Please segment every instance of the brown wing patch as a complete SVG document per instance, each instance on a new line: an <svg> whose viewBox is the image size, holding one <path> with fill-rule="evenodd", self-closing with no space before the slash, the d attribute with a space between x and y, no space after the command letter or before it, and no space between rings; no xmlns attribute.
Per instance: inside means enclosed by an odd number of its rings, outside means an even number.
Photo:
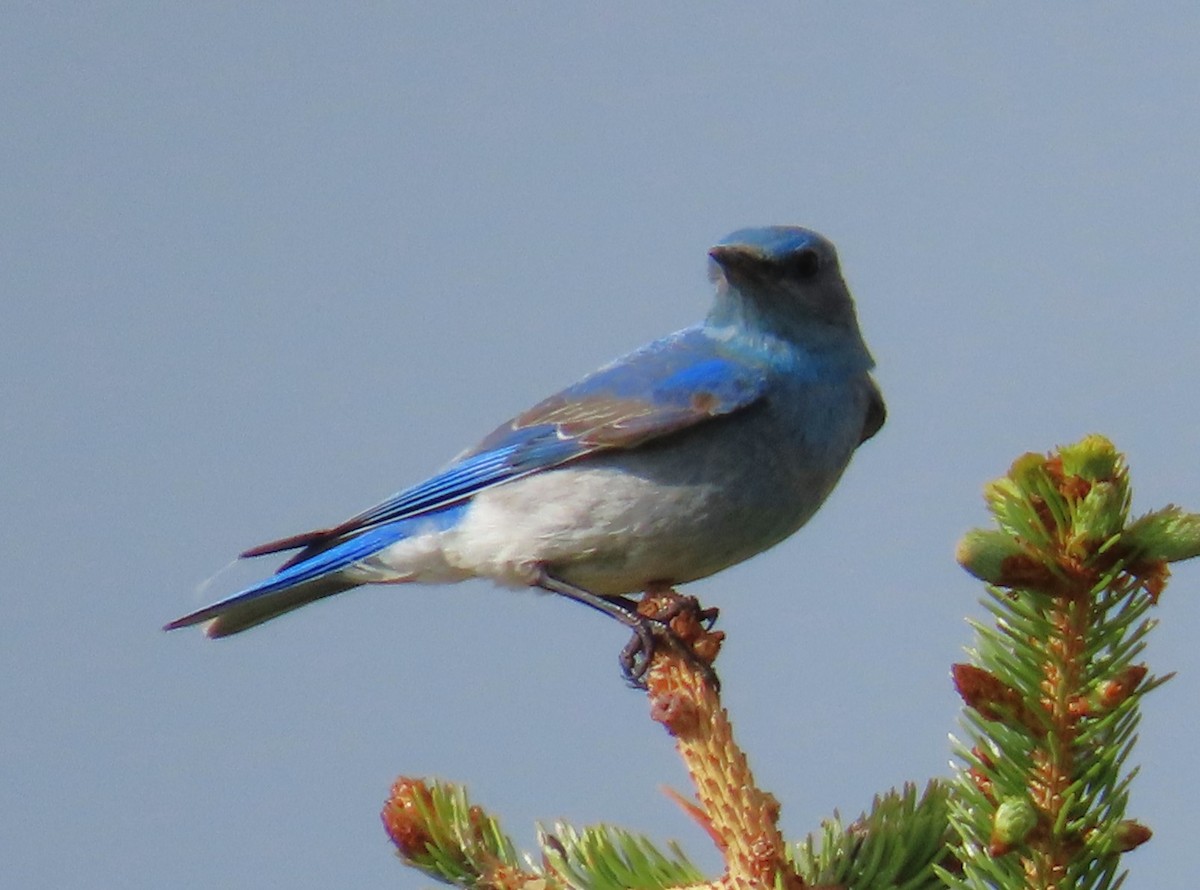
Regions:
<svg viewBox="0 0 1200 890"><path fill-rule="evenodd" d="M337 533L337 529L319 529L265 543L251 548L238 555L242 558L249 558L308 546L314 543L325 540Z"/></svg>
<svg viewBox="0 0 1200 890"><path fill-rule="evenodd" d="M720 406L720 402L716 394L709 391L700 391L695 393L691 396L690 403L696 413L712 415Z"/></svg>

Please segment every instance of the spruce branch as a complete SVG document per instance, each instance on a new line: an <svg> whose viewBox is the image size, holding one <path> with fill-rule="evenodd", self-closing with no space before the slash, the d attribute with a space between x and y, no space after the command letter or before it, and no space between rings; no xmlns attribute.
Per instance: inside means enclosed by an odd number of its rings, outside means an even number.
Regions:
<svg viewBox="0 0 1200 890"><path fill-rule="evenodd" d="M820 834L811 835L791 850L793 866L811 886L882 890L932 890L943 887L937 868L952 873L958 870L958 864L950 847L952 838L948 822L949 789L945 783L934 779L918 797L916 786L909 783L900 791L891 791L875 798L871 811L845 826L838 815L823 822Z"/></svg>
<svg viewBox="0 0 1200 890"><path fill-rule="evenodd" d="M402 777L394 783L381 815L386 830L402 860L408 865L439 881L480 890L536 890L541 876L522 869L511 840L504 834L495 818L470 802L463 786Z"/></svg>
<svg viewBox="0 0 1200 890"><path fill-rule="evenodd" d="M977 638L969 664L954 665L953 680L968 709L963 719L967 740L956 745L962 764L949 808L964 872L942 875L952 887L1114 888L1123 880L1119 857L1149 839L1150 829L1124 817L1134 771L1125 766L1136 740L1140 697L1169 678L1153 678L1139 658L1155 622L1147 616L1166 584L1168 562L1200 555L1200 518L1170 507L1129 523L1130 487L1125 461L1106 438L1092 435L1051 455L1027 454L1016 460L1005 477L990 484L984 494L998 528L967 532L956 553L962 567L989 584L985 607L996 623L974 623Z"/></svg>
<svg viewBox="0 0 1200 890"><path fill-rule="evenodd" d="M649 839L613 826L603 825L590 827L581 831L559 822L551 832L541 828L538 835L545 870L551 877L551 883L561 882L561 886L594 890L624 890L628 888L661 888L703 885L703 876L674 843L669 844L669 853L660 852Z"/></svg>
<svg viewBox="0 0 1200 890"><path fill-rule="evenodd" d="M779 805L775 798L756 786L746 755L734 740L731 719L722 705L709 666L717 653L724 635L706 629L695 601L668 591L647 593L638 609L651 617L674 612L669 624L674 638L671 646L660 646L646 679L652 717L670 733L696 789L697 803L688 810L705 829L725 858L725 874L713 885L730 890L760 890L764 888L802 888L807 886L789 862L786 845L778 827Z"/></svg>

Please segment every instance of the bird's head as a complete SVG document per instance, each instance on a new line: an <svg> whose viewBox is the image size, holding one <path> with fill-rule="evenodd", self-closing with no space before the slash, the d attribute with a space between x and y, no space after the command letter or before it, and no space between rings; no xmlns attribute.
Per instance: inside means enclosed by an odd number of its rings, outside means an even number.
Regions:
<svg viewBox="0 0 1200 890"><path fill-rule="evenodd" d="M775 226L737 230L710 249L710 276L717 285L717 302L709 321L719 324L738 324L790 339L806 341L849 335L860 338L852 299L844 281L833 244L818 233L799 227Z"/></svg>

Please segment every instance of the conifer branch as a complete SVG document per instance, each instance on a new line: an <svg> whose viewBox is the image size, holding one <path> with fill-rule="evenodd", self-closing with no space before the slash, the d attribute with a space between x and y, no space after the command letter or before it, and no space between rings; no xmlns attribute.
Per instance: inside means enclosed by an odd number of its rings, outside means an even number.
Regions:
<svg viewBox="0 0 1200 890"><path fill-rule="evenodd" d="M670 625L675 641L690 648L690 652L673 645L660 647L647 675L647 693L651 703L651 717L662 724L673 737L696 790L698 806L688 806L689 812L706 830L725 858L725 874L710 886L736 890L760 890L777 887L798 890L807 886L791 865L778 823L779 805L773 796L757 788L745 754L734 741L731 720L721 705L717 688L706 668L718 652L724 635L705 629L694 600L667 591L648 594L640 607L644 614L655 615L675 610Z"/></svg>
<svg viewBox="0 0 1200 890"><path fill-rule="evenodd" d="M990 584L984 605L996 620L993 626L975 623L978 641L969 664L954 665L953 680L969 710L963 715L969 743L958 744L963 764L951 809L951 821L961 838L958 849L965 871L946 882L955 887L1112 888L1121 883L1120 856L1149 839L1150 830L1125 816L1132 771L1125 766L1136 738L1140 697L1170 677L1153 678L1139 658L1155 622L1147 616L1165 587L1168 562L1200 554L1200 519L1170 507L1129 524L1130 486L1124 460L1107 439L1094 435L1050 455L1026 454L985 491L998 528L972 531L959 543L958 560L968 571Z"/></svg>

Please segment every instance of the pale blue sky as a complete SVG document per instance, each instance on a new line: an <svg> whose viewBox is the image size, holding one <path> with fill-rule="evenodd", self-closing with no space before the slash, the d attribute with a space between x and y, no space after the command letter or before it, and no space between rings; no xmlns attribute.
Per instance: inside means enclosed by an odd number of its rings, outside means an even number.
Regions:
<svg viewBox="0 0 1200 890"><path fill-rule="evenodd" d="M760 780L781 799L787 835L798 838L836 807L854 814L880 789L945 773L958 706L947 673L967 642L979 590L951 558L958 535L986 519L979 491L1018 454L1104 431L1130 456L1139 511L1172 501L1200 510L1197 450L1200 14L1195 4L759 3L757 4L7 4L0 14L0 151L0 424L0 559L6 570L0 664L0 883L13 887L425 887L392 858L376 812L398 773L461 779L527 843L535 820L612 821L683 845L712 867L706 839L658 789L687 786L667 739L617 674L623 631L573 604L476 585L358 591L225 642L158 626L270 568L245 565L196 590L242 547L339 519L424 476L506 417L625 350L697 319L708 307L705 248L739 226L798 222L837 242L891 414L815 521L782 547L691 589L723 610L725 697ZM1180 676L1147 702L1130 813L1155 829L1154 842L1128 859L1136 887L1189 888L1200 868L1195 832L1200 685L1200 570L1179 567L1147 660Z"/></svg>

